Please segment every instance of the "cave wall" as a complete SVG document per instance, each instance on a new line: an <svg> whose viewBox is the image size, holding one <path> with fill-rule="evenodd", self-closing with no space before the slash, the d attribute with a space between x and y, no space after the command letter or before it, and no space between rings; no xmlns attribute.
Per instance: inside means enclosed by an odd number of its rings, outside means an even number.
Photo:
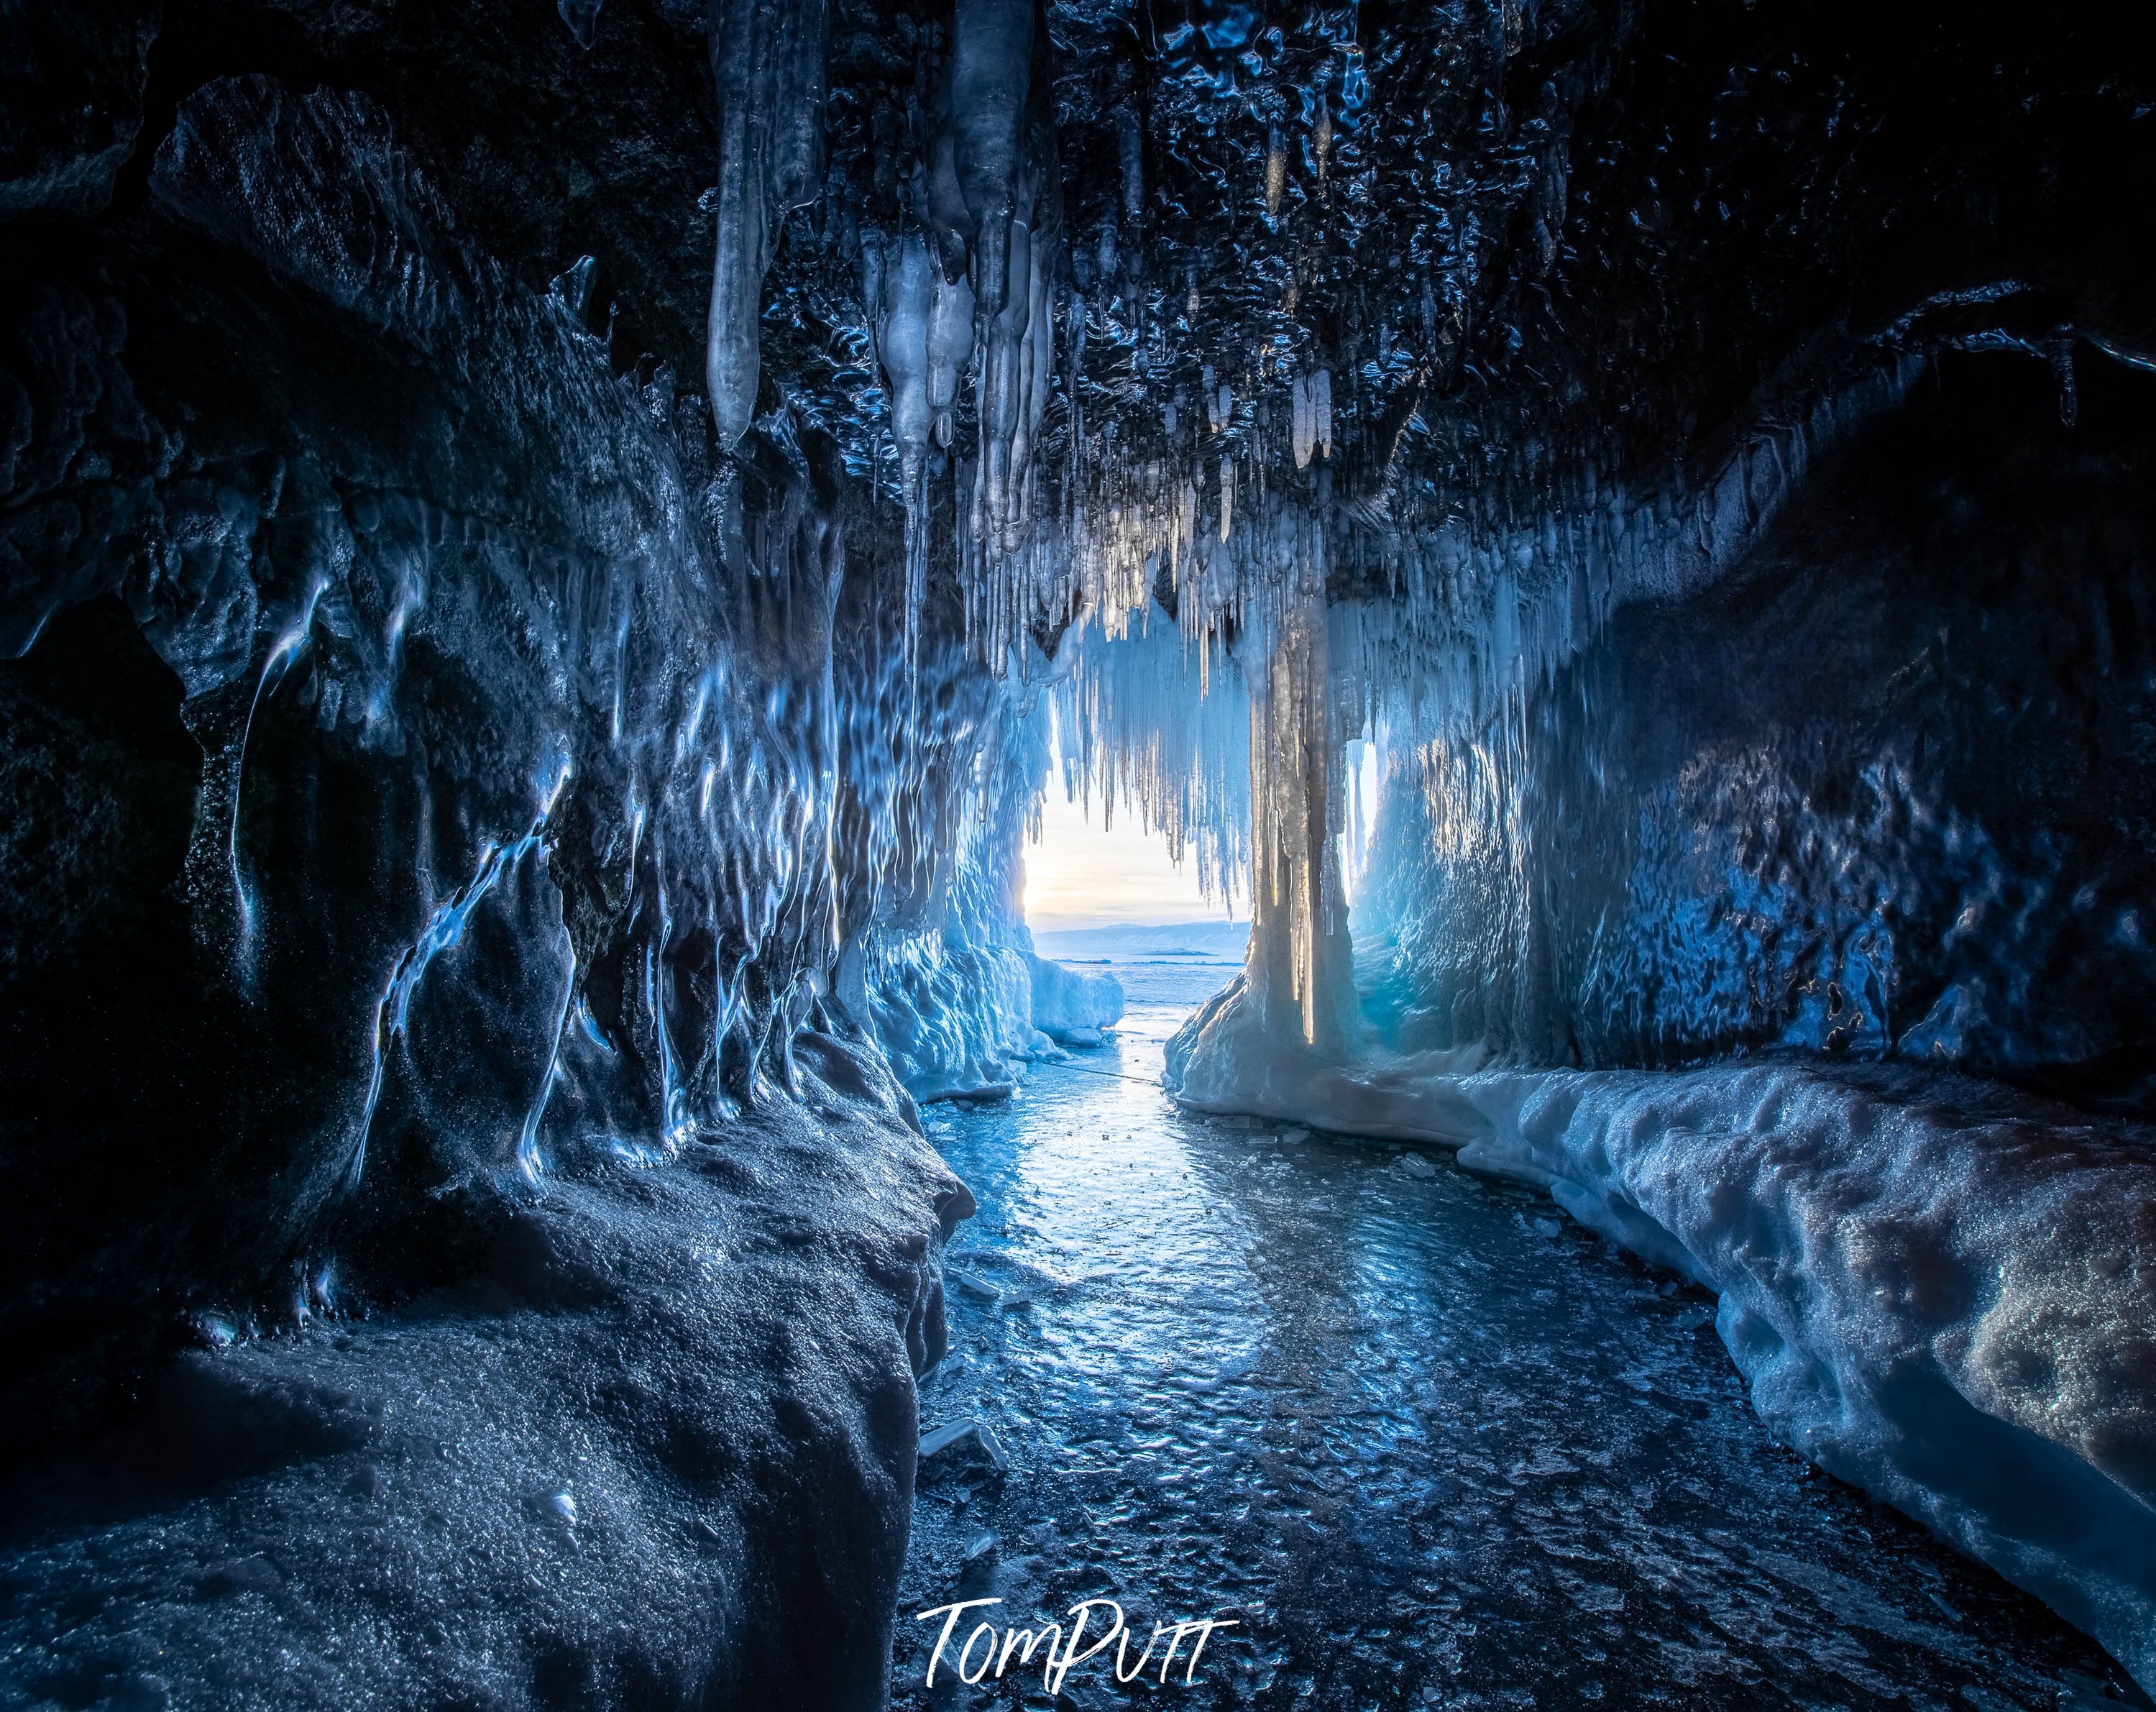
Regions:
<svg viewBox="0 0 2156 1712"><path fill-rule="evenodd" d="M59 1694L509 1696L551 1704L727 1686L757 1704L879 1703L916 1437L912 1380L942 1353L939 1245L971 1203L927 1145L880 1048L866 987L836 991L886 936L935 932L939 959L1010 925L1003 841L961 841L1008 692L957 644L947 594L906 661L896 525L859 499L841 454L778 398L737 457L721 457L631 257L561 261L504 213L532 188L444 142L458 109L408 41L385 65L304 11L249 34L235 15L88 18L122 68L115 124L141 144L105 161L106 135L13 137L0 393L0 769L13 810L0 838L0 1319L14 1351L5 1391L12 1679ZM1026 993L952 985L969 1028L1033 1046ZM432 44L444 63L485 61L487 29L467 19ZM528 61L580 54L563 21L540 8ZM57 1636L39 1614L69 1599L112 1614ZM672 171L690 171L696 113L674 116ZM652 200L603 226L629 256ZM625 357L624 301L660 349ZM565 1563L535 1598L521 1565Z"/></svg>
<svg viewBox="0 0 2156 1712"><path fill-rule="evenodd" d="M1902 406L1821 464L1804 495L1725 578L1691 599L1627 607L1580 655L1539 679L1471 740L1438 740L1394 759L1358 913L1373 1017L1402 1046L1475 1048L1526 1065L1667 1066L1763 1051L1905 1060L2003 1075L2097 1103L2145 1113L2156 1093L2147 1068L2156 1021L2156 959L2145 918L2152 890L2152 620L2147 377L2083 346L2076 419L2062 422L2050 368L2016 355L1948 355Z"/></svg>
<svg viewBox="0 0 2156 1712"><path fill-rule="evenodd" d="M68 1302L64 1280L101 1279L105 1288L178 1288L189 1268L255 1294L272 1288L259 1275L305 1264L326 1221L434 1222L448 1256L459 1221L426 1191L575 1164L595 1132L654 1138L744 1093L787 995L813 959L820 882L792 861L818 829L756 820L829 811L798 785L828 742L829 589L838 568L814 524L729 586L714 536L693 521L677 447L633 385L616 379L562 298L511 291L497 270L448 235L448 212L397 145L387 116L362 96L297 93L259 77L223 80L182 103L149 178L151 206L128 239L92 248L54 236L43 277L18 275L11 364L18 449L8 498L10 687L51 727L33 751L17 726L10 765L64 782L19 821L10 854L9 1166L38 1192L9 1198L38 1310ZM86 739L38 686L57 682L95 727L108 673L142 710L129 742L172 782L139 791L127 773L86 771L69 751ZM768 765L699 802L708 742L767 744ZM714 856L733 853L766 898L767 919L721 918ZM737 672L779 717L706 712ZM80 849L70 822L107 825L131 862ZM99 1285L79 1310L106 1322Z"/></svg>

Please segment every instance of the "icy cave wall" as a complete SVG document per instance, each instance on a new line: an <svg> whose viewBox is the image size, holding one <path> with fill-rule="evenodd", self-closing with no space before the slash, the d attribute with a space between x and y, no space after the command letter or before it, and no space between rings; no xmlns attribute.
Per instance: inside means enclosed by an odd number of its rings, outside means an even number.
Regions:
<svg viewBox="0 0 2156 1712"><path fill-rule="evenodd" d="M2145 1116L2155 1098L2156 948L2150 938L2156 753L2150 746L2156 618L2147 496L2148 377L2084 347L2076 420L2061 423L2055 375L2025 356L1949 354L1898 412L1828 457L1764 540L1711 589L1681 601L1636 604L1471 740L1438 741L1397 758L1358 917L1374 1021L1404 1050L1477 1048L1518 1064L1661 1067L1769 1050L1964 1067Z"/></svg>
<svg viewBox="0 0 2156 1712"><path fill-rule="evenodd" d="M212 5L67 10L11 20L0 159L8 231L3 632L21 815L9 833L7 965L20 1230L13 1303L29 1345L80 1369L85 1400L156 1344L208 1279L236 1302L285 1301L315 1252L377 1246L386 1288L455 1269L459 1216L434 1189L574 1169L595 1154L660 1146L793 1086L790 1042L803 1027L866 1031L924 1094L995 1082L1048 1043L1032 1026L1033 959L1017 907L1018 842L1045 768L1029 693L983 666L947 509L932 528L876 494L875 445L872 341L821 318L833 281L857 298L864 249L843 182L809 228L793 205L820 191L822 13L793 19L802 76L758 62L757 126L792 127L770 183L740 181L744 93L727 8L675 8L597 28L598 8L444 15ZM701 393L714 229L752 191L759 271L793 220L762 362L728 382L721 434ZM858 86L911 80L911 20L848 13L830 119L843 157L870 130ZM76 1405L24 1372L33 1436ZM103 1311L148 1288L167 1293L153 1315Z"/></svg>
<svg viewBox="0 0 2156 1712"><path fill-rule="evenodd" d="M1187 1102L1455 1148L1463 1165L1535 1185L1585 1224L1716 1291L1720 1334L1776 1434L2050 1600L2148 1682L2152 1625L2150 1151L2149 592L2146 425L2156 314L2107 206L2118 184L2151 181L2148 56L2102 28L2026 42L2010 13L1928 17L1762 6L1470 8L1387 18L1358 42L1369 80L1278 111L1264 183L1281 242L1238 230L1236 284L1200 271L1188 320L1232 290L1246 326L1290 326L1214 404L1220 347L1205 345L1206 451L1251 425L1243 455L1194 460L1160 554L1178 607L1219 603L1252 700L1251 856L1260 900L1249 970L1169 1044L1169 1079ZM1359 733L1388 751L1380 820L1351 913L1342 907L1353 816L1330 758ZM1211 189L1256 201L1255 141L1177 161L1182 203L1214 235ZM1331 446L1306 459L1308 379L1329 367ZM1224 82L1216 33L1163 41ZM1352 919L1359 1005L1340 992L1336 953ZM1323 635L1290 620L1317 580L1329 604ZM1294 469L1276 446L1292 404Z"/></svg>
<svg viewBox="0 0 2156 1712"><path fill-rule="evenodd" d="M8 1446L18 1458L95 1449L90 1471L37 1474L25 1492L126 1489L157 1504L226 1493L171 1540L26 1498L44 1544L10 1561L21 1585L97 1606L117 1575L136 1601L67 1639L24 1632L23 1681L127 1687L130 1651L161 1648L155 1679L223 1693L277 1658L287 1597L331 1626L284 1692L522 1693L694 1693L714 1679L777 1705L878 1702L914 1458L911 1382L942 1348L936 1246L970 1203L919 1137L875 1041L875 1001L845 980L888 935L933 934L906 965L930 971L1013 928L1003 835L967 842L1006 697L934 609L909 638L896 517L859 503L832 441L776 401L733 459L721 458L685 366L629 348L639 331L668 346L667 254L640 197L590 221L608 267L529 229L544 202L482 110L522 68L571 111L588 61L560 19L535 40L399 38L384 19L126 11L25 22L37 50L10 67L0 414L0 990ZM661 18L623 56L688 68L660 126L649 79L592 97L617 191L655 174L691 212L708 115L694 30ZM1024 962L1011 991L947 981L944 1026L1034 1046ZM533 1598L521 1567L574 1543L587 1539L552 1597ZM38 80L90 78L91 120L54 117ZM613 1469L558 1503L563 1440ZM334 1629L367 1609L382 1650L338 1654ZM480 73L459 107L429 86L463 58ZM447 1363L468 1368L470 1406L430 1401ZM412 1544L393 1564L366 1544L383 1517ZM301 1553L275 1516L330 1518ZM654 1622L655 1585L689 1602Z"/></svg>
<svg viewBox="0 0 2156 1712"><path fill-rule="evenodd" d="M919 1099L1008 1089L1026 1063L1058 1052L1053 1036L1114 1021L1120 1014L1120 989L1082 994L1074 1006L1063 991L1084 978L1036 955L1022 912L1023 844L1034 818L1049 760L1039 694L1029 687L995 684L954 649L946 668L960 692L934 691L929 703L890 721L891 753L878 779L908 777L904 749L942 733L942 758L927 772L936 800L950 810L911 887L882 909L875 929L853 940L839 970L839 993L859 1013L870 1018L894 1069ZM939 775L952 769L963 784Z"/></svg>

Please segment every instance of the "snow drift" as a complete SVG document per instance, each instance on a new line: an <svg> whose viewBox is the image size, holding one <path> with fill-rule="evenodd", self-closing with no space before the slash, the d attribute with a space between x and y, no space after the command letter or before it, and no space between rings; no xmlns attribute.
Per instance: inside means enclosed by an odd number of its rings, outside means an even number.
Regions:
<svg viewBox="0 0 2156 1712"><path fill-rule="evenodd" d="M1465 1168L1541 1185L1573 1217L1650 1261L1681 1272L1721 1297L1717 1327L1774 1432L1817 1465L1894 1504L2094 1633L2143 1684L2156 1683L2156 1134L2094 1120L1979 1082L1905 1070L1732 1065L1680 1072L1457 1072L1457 1054L1374 1058L1355 1067L1284 1063L1276 1052L1237 1062L1233 1007L1216 999L1171 1047L1171 1076L1191 1104L1453 1147Z"/></svg>

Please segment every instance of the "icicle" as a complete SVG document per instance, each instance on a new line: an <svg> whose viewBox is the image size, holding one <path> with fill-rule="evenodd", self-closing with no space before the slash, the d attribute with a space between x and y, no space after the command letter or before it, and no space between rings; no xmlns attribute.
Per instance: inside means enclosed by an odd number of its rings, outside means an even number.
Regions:
<svg viewBox="0 0 2156 1712"><path fill-rule="evenodd" d="M935 271L927 324L927 363L928 402L934 444L947 450L952 439L952 421L958 383L973 357L974 303L972 288L963 276L954 283L945 280L939 268Z"/></svg>
<svg viewBox="0 0 2156 1712"><path fill-rule="evenodd" d="M947 124L933 144L952 231L968 225L978 426L969 517L959 568L968 599L969 635L993 669L999 671L1029 612L1045 609L1066 560L1034 537L1040 484L1031 460L1054 373L1054 283L1062 242L1060 176L1055 157L1052 99L1040 73L1034 0L957 0ZM1115 265L1112 239L1104 234L1104 266Z"/></svg>
<svg viewBox="0 0 2156 1712"><path fill-rule="evenodd" d="M892 431L900 459L901 481L910 486L924 458L928 441L931 415L930 351L933 265L917 231L892 241L886 248L880 275L880 301L871 306L876 352L889 388Z"/></svg>
<svg viewBox="0 0 2156 1712"><path fill-rule="evenodd" d="M720 443L731 448L752 419L760 373L758 327L762 283L785 213L811 200L821 188L828 0L711 0L708 33L720 104L720 152L715 265L708 320L707 389Z"/></svg>
<svg viewBox="0 0 2156 1712"><path fill-rule="evenodd" d="M885 248L881 267L866 270L879 287L878 301L871 304L875 347L890 393L891 424L905 514L906 573L904 632L906 657L910 669L917 656L919 617L925 594L927 547L926 460L932 423L933 305L945 295L939 272L919 232L910 232Z"/></svg>
<svg viewBox="0 0 2156 1712"><path fill-rule="evenodd" d="M975 227L974 290L981 314L993 316L1005 307L1010 260L1010 224L1016 209L1022 129L1030 81L1034 17L1034 0L955 0L951 68L951 106L954 168L965 206Z"/></svg>
<svg viewBox="0 0 2156 1712"><path fill-rule="evenodd" d="M1120 165L1122 172L1122 213L1124 222L1135 237L1142 218L1144 208L1143 173L1143 133L1138 114L1127 105L1118 113Z"/></svg>
<svg viewBox="0 0 2156 1712"><path fill-rule="evenodd" d="M1224 543L1229 540L1235 483L1234 461L1231 456L1223 455L1219 464L1219 502L1220 506L1219 540Z"/></svg>
<svg viewBox="0 0 2156 1712"><path fill-rule="evenodd" d="M1285 143L1277 125L1270 128L1265 190L1266 211L1269 218L1277 218L1283 200L1286 177L1287 158Z"/></svg>

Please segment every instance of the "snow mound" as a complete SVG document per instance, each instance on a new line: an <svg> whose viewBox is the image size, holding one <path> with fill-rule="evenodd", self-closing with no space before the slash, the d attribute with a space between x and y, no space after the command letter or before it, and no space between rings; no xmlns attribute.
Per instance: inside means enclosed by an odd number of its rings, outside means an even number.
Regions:
<svg viewBox="0 0 2156 1712"><path fill-rule="evenodd" d="M1294 1118L1332 1129L1448 1143L1466 1169L1541 1185L1574 1218L1651 1261L1680 1270L1721 1296L1717 1325L1769 1428L1816 1465L1892 1504L2041 1598L2101 1641L2144 1687L2156 1687L2156 1138L1954 1077L1751 1064L1681 1072L1445 1072L1424 1057L1328 1069L1233 1051L1233 1008L1218 1000L1187 1027L1171 1052L1170 1082L1191 1104Z"/></svg>

